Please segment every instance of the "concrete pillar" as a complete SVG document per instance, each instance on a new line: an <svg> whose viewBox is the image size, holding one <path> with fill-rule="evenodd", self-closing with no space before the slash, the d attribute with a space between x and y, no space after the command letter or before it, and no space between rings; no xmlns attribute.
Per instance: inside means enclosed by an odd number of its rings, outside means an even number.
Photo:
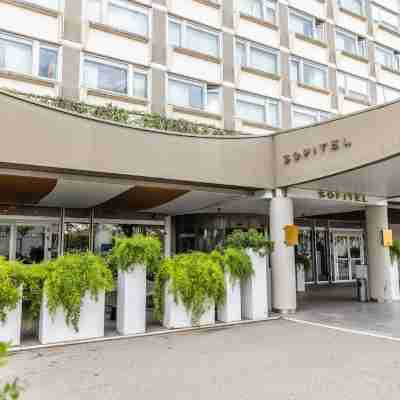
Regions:
<svg viewBox="0 0 400 400"><path fill-rule="evenodd" d="M270 205L270 230L271 240L273 240L275 245L275 251L271 254L272 274L272 302L273 309L285 313L295 312L296 308L296 287L295 264L295 258L294 247L288 247L285 243L285 233L284 229L286 225L291 225L294 223L293 202L290 198L276 196L272 199Z"/></svg>
<svg viewBox="0 0 400 400"><path fill-rule="evenodd" d="M366 219L368 246L369 274L369 286L371 299L379 302L383 302L386 300L392 300L389 289L390 287L391 267L390 253L389 249L383 246L381 240L381 231L388 228L388 211L386 206L368 206L366 209Z"/></svg>

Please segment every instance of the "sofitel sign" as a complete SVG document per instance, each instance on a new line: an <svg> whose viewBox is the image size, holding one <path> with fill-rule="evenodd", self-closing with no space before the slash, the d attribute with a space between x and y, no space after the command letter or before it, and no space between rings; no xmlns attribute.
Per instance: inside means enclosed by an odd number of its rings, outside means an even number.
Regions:
<svg viewBox="0 0 400 400"><path fill-rule="evenodd" d="M327 191L319 191L319 199L338 200L349 201L356 202L367 203L367 199L365 195L364 194L347 192Z"/></svg>
<svg viewBox="0 0 400 400"><path fill-rule="evenodd" d="M298 162L320 155L330 152L334 152L349 148L353 145L348 139L344 138L345 139L337 139L322 143L318 145L310 147L306 147L300 151L296 151L292 154L287 154L283 155L283 160L285 165L289 165L293 162Z"/></svg>

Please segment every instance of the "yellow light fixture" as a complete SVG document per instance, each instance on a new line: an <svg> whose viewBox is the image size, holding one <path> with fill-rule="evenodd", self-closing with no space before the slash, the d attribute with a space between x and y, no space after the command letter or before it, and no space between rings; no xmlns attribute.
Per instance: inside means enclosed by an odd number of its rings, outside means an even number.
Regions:
<svg viewBox="0 0 400 400"><path fill-rule="evenodd" d="M385 247L391 247L393 244L393 231L390 229L383 229L382 232L382 245Z"/></svg>
<svg viewBox="0 0 400 400"><path fill-rule="evenodd" d="M285 241L286 245L290 247L298 245L299 241L299 227L295 225L288 225L284 227L285 233Z"/></svg>

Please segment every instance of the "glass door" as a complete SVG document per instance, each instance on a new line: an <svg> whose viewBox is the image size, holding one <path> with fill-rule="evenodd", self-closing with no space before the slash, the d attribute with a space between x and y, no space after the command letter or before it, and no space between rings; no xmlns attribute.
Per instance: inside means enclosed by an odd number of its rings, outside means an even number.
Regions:
<svg viewBox="0 0 400 400"><path fill-rule="evenodd" d="M317 283L324 283L329 282L330 278L330 271L329 264L328 249L327 230L325 229L317 228L315 235L316 241L316 246L315 250L316 254L316 261Z"/></svg>
<svg viewBox="0 0 400 400"><path fill-rule="evenodd" d="M9 225L0 225L0 257L5 257L3 258L9 259L10 257L10 250L11 230L11 226Z"/></svg>
<svg viewBox="0 0 400 400"><path fill-rule="evenodd" d="M26 264L40 263L42 261L46 258L47 240L46 227L42 225L17 225L16 246L16 259Z"/></svg>
<svg viewBox="0 0 400 400"><path fill-rule="evenodd" d="M312 264L312 228L300 228L299 235L299 243L296 247L295 252L296 250L296 255L301 255L305 256L309 258ZM305 278L307 283L314 283L315 280L314 275L314 268L307 269Z"/></svg>

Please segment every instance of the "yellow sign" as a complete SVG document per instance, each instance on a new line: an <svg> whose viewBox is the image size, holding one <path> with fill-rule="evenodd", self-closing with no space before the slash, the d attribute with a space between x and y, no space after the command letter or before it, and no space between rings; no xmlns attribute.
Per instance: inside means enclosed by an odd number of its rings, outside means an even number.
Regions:
<svg viewBox="0 0 400 400"><path fill-rule="evenodd" d="M295 225L288 225L284 227L285 233L285 242L287 246L294 246L298 245L299 241L299 227Z"/></svg>
<svg viewBox="0 0 400 400"><path fill-rule="evenodd" d="M391 229L383 229L382 232L382 243L384 247L391 247L393 244L393 233Z"/></svg>

